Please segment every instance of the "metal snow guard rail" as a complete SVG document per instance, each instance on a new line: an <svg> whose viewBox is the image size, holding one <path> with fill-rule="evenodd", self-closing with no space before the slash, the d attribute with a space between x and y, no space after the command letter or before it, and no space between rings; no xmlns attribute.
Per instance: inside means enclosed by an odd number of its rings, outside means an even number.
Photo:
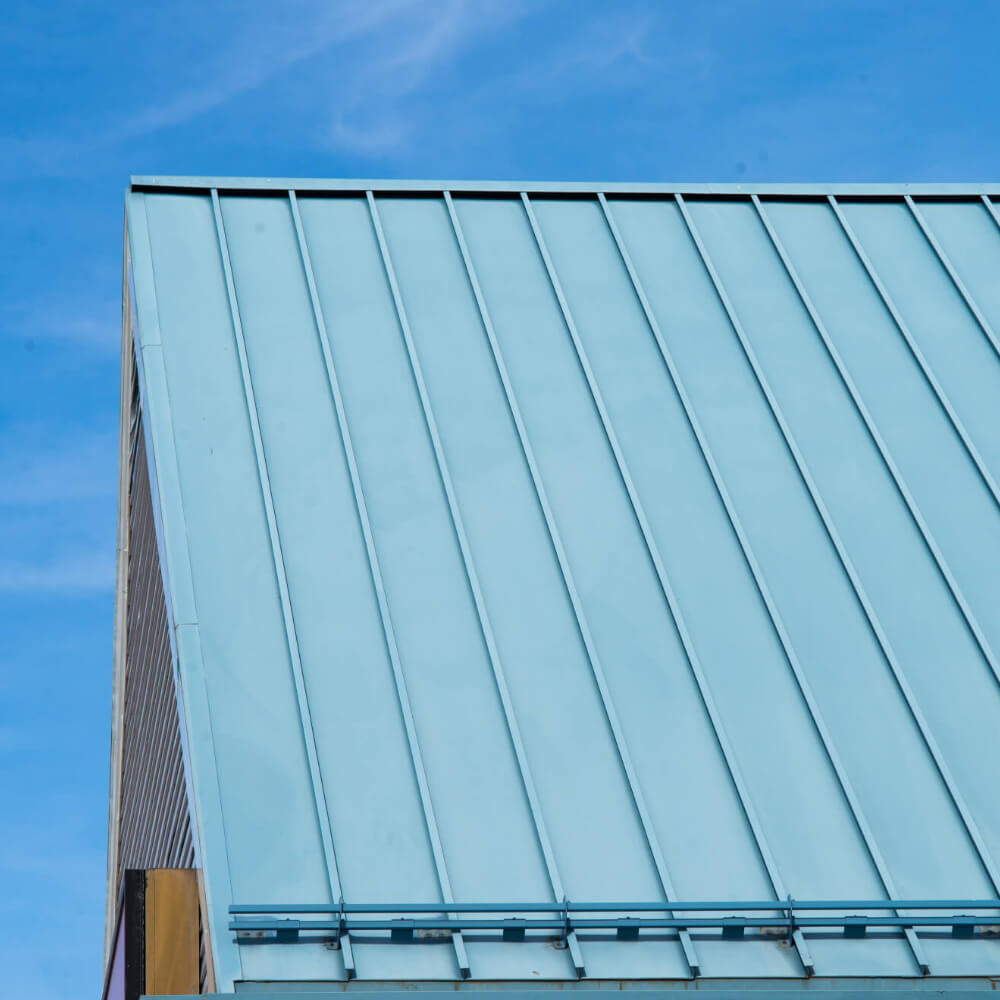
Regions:
<svg viewBox="0 0 1000 1000"><path fill-rule="evenodd" d="M528 932L550 932L537 937L564 941L571 931L613 931L618 940L639 940L640 930L720 930L723 939L742 939L746 930L781 931L788 939L798 929L842 929L844 937L863 938L870 928L896 928L949 927L955 938L973 938L979 926L981 933L1000 934L1000 915L995 922L965 911L1000 911L1000 900L796 900L789 897L784 900L756 901L676 901L609 903L564 902L500 903L361 904L343 902L324 904L231 905L229 929L237 934L275 932L267 943L290 943L332 939L336 943L345 934L388 932L388 936L374 939L393 943L438 941L456 931L499 931L504 941L524 941ZM306 914L329 914L329 919L300 919ZM900 917L899 910L923 912ZM674 914L663 916L634 916L630 914ZM386 916L353 918L351 914ZM446 916L407 916L413 914L442 914ZM536 917L515 916L524 913L544 915ZM676 916L680 912L706 916Z"/></svg>

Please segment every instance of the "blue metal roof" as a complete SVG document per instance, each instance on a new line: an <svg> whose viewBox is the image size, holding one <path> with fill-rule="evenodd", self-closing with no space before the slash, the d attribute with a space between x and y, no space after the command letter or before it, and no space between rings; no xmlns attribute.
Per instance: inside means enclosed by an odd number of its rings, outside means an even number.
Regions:
<svg viewBox="0 0 1000 1000"><path fill-rule="evenodd" d="M892 1000L992 1000L997 981L963 978L910 980L903 983L894 980L849 978L840 980L757 980L753 984L711 979L699 981L699 992L710 995L714 1000L760 1000L763 996L794 1000L805 1000L819 993L824 1000L871 1000L890 989ZM407 984L406 988L379 987L380 1000L412 1000L415 991L421 1000L453 1000L457 992L472 997L495 990L495 985L470 981L441 988L443 984ZM627 981L588 987L588 1000L621 1000L622 993L639 993L644 1000L670 1000L690 984L681 980L652 984ZM330 1000L343 997L345 990L341 984L324 985L313 983L297 988L293 984L248 983L242 985L240 992L245 995L279 995L282 1000ZM554 991L564 988L563 984L532 982L516 988L505 986L504 995L509 1000L551 1000ZM209 1000L220 1000L233 994L209 994ZM167 1000L151 995L146 1000ZM193 995L180 1000L200 1000Z"/></svg>
<svg viewBox="0 0 1000 1000"><path fill-rule="evenodd" d="M997 899L1000 883L1000 211L988 186L801 188L521 185L135 178L126 200L136 340L218 986L241 980L655 979L725 977L988 975L1000 973L1000 940L964 901ZM310 903L326 909L325 945L278 919ZM531 903L552 904L539 940L509 923ZM446 904L408 925L403 904ZM494 926L476 926L469 905L492 906ZM232 905L270 913L256 930ZM700 925L695 901L720 903Z"/></svg>

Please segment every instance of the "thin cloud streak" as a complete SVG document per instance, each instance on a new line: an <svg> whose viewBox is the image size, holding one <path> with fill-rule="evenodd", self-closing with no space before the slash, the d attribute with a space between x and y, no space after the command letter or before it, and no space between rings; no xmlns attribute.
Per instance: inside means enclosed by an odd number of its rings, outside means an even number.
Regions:
<svg viewBox="0 0 1000 1000"><path fill-rule="evenodd" d="M320 56L329 55L330 68L319 67L313 75L329 84L314 87L301 111L329 124L318 136L319 145L378 157L408 145L414 132L409 110L399 105L451 68L458 56L549 5L547 1L530 5L521 0L471 2L467 0L373 0L320 5L309 0L276 17L259 19L234 33L216 32L229 40L218 55L208 53L197 85L178 88L172 95L100 123L92 124L86 133L65 129L55 132L0 136L1 175L16 176L31 172L61 177L78 173L80 162L168 129L182 126L222 108Z"/></svg>
<svg viewBox="0 0 1000 1000"><path fill-rule="evenodd" d="M397 24L354 59L354 65L345 68L343 92L354 96L334 109L330 131L320 139L324 146L371 158L382 158L410 147L415 134L427 132L427 113L414 106L414 97L429 89L452 69L459 58L474 49L476 44L522 21L545 4L537 4L532 8L520 2L470 4L465 0L449 0L428 17L424 8L417 8L412 17Z"/></svg>
<svg viewBox="0 0 1000 1000"><path fill-rule="evenodd" d="M41 173L51 176L71 175L79 171L80 159L187 122L223 106L242 95L260 87L275 76L339 43L344 43L376 31L382 24L419 0L370 0L335 4L308 4L309 11L289 11L287 7L279 9L280 19L246 26L247 17L235 18L221 37L231 38L219 58L200 64L200 78L209 81L198 86L183 88L165 100L149 104L137 111L120 113L115 120L91 123L87 132L66 135L66 131L0 137L0 160L7 166L1 173L7 176Z"/></svg>
<svg viewBox="0 0 1000 1000"><path fill-rule="evenodd" d="M285 10L279 24L267 23L237 39L227 50L217 75L208 85L181 92L164 103L148 107L111 128L100 137L98 145L105 146L152 134L165 128L183 124L261 86L285 71L335 46L357 41L377 34L386 23L418 5L420 0L369 0L363 3L320 4L298 23Z"/></svg>

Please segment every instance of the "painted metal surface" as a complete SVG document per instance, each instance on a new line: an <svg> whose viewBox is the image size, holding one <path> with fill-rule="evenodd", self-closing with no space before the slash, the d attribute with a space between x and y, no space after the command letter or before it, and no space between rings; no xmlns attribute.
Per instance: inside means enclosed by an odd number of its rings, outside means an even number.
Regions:
<svg viewBox="0 0 1000 1000"><path fill-rule="evenodd" d="M430 943L429 932L469 933L487 941L499 932L503 941L544 940L567 947L570 941L595 932L613 932L616 940L646 942L667 931L681 941L681 935L713 930L721 932L723 940L746 940L748 931L774 936L778 931L801 956L808 953L795 939L816 930L841 931L846 938L864 938L869 930L891 929L905 933L918 953L917 931L949 929L954 938L996 937L996 901L893 900L895 912L887 913L885 899L861 901L799 901L789 896L783 901L674 901L674 908L684 915L657 916L663 909L662 902L575 903L565 900L551 903L447 904L448 916L435 916L446 906L439 902L420 904L332 904L327 906L286 904L273 906L233 905L229 927L241 944L281 943L290 944L326 943L342 947L351 934L366 934L373 943ZM529 912L529 918L510 915ZM913 911L901 917L899 910Z"/></svg>
<svg viewBox="0 0 1000 1000"><path fill-rule="evenodd" d="M1000 851L1000 671L1000 350L1000 223L989 186L862 188L625 187L136 178L127 203L143 403L148 418L218 986L238 981L687 979L701 977L963 976L1000 974L1000 938L931 927L907 902L997 899ZM233 940L230 905L338 907L440 903L431 944L377 944L352 934L338 946ZM644 902L665 933L631 941L613 929L575 928L564 943L465 933L455 907L516 899L558 906L568 900ZM678 901L773 901L777 925L786 898L886 901L867 934L845 934L842 913L770 938L700 924Z"/></svg>
<svg viewBox="0 0 1000 1000"><path fill-rule="evenodd" d="M757 981L707 980L700 983L700 992L707 992L718 1000L771 1000L777 998L800 1000L819 994L826 1000L866 1000L890 987L895 1000L931 1000L957 996L962 1000L989 1000L996 985L994 980L949 980L933 979L899 982L886 980L792 981ZM447 1000L454 997L457 989L444 990L437 984L407 984L404 990L396 984L358 984L358 989L343 986L312 984L298 988L289 984L267 983L243 984L238 992L249 995L279 995L285 1000L330 1000L350 992L370 993L377 989L386 1000L405 1000L416 992L426 1000ZM595 983L587 992L591 1000L613 1000L624 992L638 992L648 1000L656 1000L675 995L689 984L682 982L638 983L624 981ZM544 984L531 984L504 987L504 994L511 1000L545 1000L553 995L553 988ZM479 993L496 989L496 984L473 981L463 984L464 992ZM233 994L208 994L209 1000L220 1000ZM194 996L175 1000L200 1000ZM151 996L147 1000L167 1000Z"/></svg>
<svg viewBox="0 0 1000 1000"><path fill-rule="evenodd" d="M1000 183L913 183L765 184L662 183L617 183L439 180L360 179L245 177L206 177L159 175L136 175L131 178L132 191L165 190L198 191L208 196L211 190L278 193L283 195L291 189L301 193L335 193L352 192L441 194L445 191L456 193L577 195L581 194L670 195L678 193L717 197L748 196L752 193L782 197L817 197L836 196L901 198L907 194L911 196L989 198L1000 194Z"/></svg>

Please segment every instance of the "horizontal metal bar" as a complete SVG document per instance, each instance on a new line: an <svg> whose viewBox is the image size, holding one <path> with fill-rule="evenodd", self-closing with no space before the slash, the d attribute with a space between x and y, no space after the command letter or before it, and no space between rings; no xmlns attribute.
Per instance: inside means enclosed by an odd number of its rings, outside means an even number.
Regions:
<svg viewBox="0 0 1000 1000"><path fill-rule="evenodd" d="M856 197L901 198L905 195L913 196L978 198L983 195L1000 196L1000 187L997 183L803 184L630 183L470 181L377 179L209 177L158 175L137 175L130 178L131 189L160 188L206 192L213 188L227 191L239 190L286 195L289 189L301 193L372 192L457 193L512 194L610 194L663 195L670 196L674 194L744 196L752 194L797 197L824 197L829 194Z"/></svg>
<svg viewBox="0 0 1000 1000"><path fill-rule="evenodd" d="M1000 910L1000 899L838 900L792 900L786 901L709 901L599 902L441 903L399 903L287 904L232 904L229 909L231 915L244 915L294 913L439 913L443 912L468 913L564 913L604 913L663 912L668 910L724 912L787 911L789 903L795 911L812 910L886 910L897 909L920 910Z"/></svg>
<svg viewBox="0 0 1000 1000"><path fill-rule="evenodd" d="M567 927L566 919L504 919L411 918L390 920L347 920L343 922L332 920L240 919L230 921L229 929L235 931L269 931L282 932L303 930L340 932L457 931L495 930L504 931L513 927L519 930L545 930L564 934ZM583 918L569 920L569 927L578 930L615 930L622 927L652 930L669 929L723 929L733 926L755 929L788 928L788 917L693 917L687 918L674 916L637 918ZM817 916L796 914L794 924L796 928L885 927L889 928L922 927L954 927L983 925L984 921L981 916L966 914L948 914L936 916L914 916L874 915Z"/></svg>

